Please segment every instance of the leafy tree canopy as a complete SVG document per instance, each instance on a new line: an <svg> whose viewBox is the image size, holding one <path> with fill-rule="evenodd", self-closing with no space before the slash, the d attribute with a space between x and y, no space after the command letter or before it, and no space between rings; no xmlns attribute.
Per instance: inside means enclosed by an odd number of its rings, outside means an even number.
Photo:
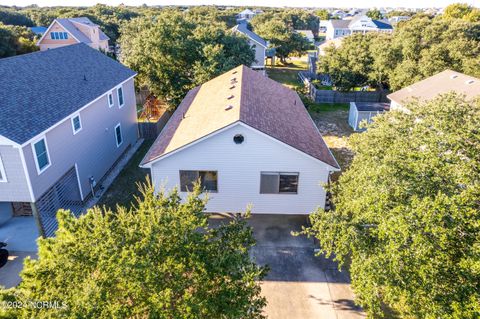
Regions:
<svg viewBox="0 0 480 319"><path fill-rule="evenodd" d="M246 39L227 30L224 23L210 19L201 19L201 15L194 13L185 14L176 10L165 10L151 18L138 18L123 26L121 30L122 35L119 41L122 49L120 61L138 72L138 81L140 85L147 86L151 92L171 105L176 107L188 90L240 64L249 65L254 61L254 53Z"/></svg>
<svg viewBox="0 0 480 319"><path fill-rule="evenodd" d="M310 48L310 44L304 36L296 32L294 27L295 25L300 29L306 25L301 25L296 22L296 25L292 20L284 19L281 14L263 13L263 14L255 16L251 21L255 33L256 33L266 40L269 41L270 45L276 49L276 55L282 63L286 63L286 59L291 56L300 56L306 53L306 51Z"/></svg>
<svg viewBox="0 0 480 319"><path fill-rule="evenodd" d="M206 201L199 198L199 187L183 204L176 192L154 195L152 187L148 186L143 189L143 197L131 211L119 206L116 212L94 208L85 215L77 219L69 211L58 212L59 228L55 237L39 240L38 260L26 260L21 276L23 280L18 288L0 293L0 299L23 301L57 301L60 307L56 309L25 307L18 309L0 308L0 317L31 318L220 318L263 318L261 312L266 300L260 294L260 287L257 280L262 278L266 270L251 261L248 252L254 241L251 229L242 216L217 228L210 228L204 210Z"/></svg>
<svg viewBox="0 0 480 319"><path fill-rule="evenodd" d="M480 9L467 5L469 4L455 3L457 4L452 4L446 7L442 16L447 19L461 19L472 22L480 22Z"/></svg>
<svg viewBox="0 0 480 319"><path fill-rule="evenodd" d="M480 77L480 23L472 23L458 19L448 20L440 18L415 17L410 20L402 22L392 34L372 33L365 35L354 35L346 37L339 48L329 47L325 57L319 60L318 67L319 72L330 74L336 85L341 88L347 90L355 86L371 85L379 87L385 87L396 90L433 75L448 68L474 76Z"/></svg>
<svg viewBox="0 0 480 319"><path fill-rule="evenodd" d="M5 25L0 22L0 58L6 57L37 51L38 49L35 43L35 34L27 28L22 26L17 26Z"/></svg>
<svg viewBox="0 0 480 319"><path fill-rule="evenodd" d="M328 20L330 19L330 15L328 11L329 10L324 9L320 9L315 11L315 15L321 20Z"/></svg>
<svg viewBox="0 0 480 319"><path fill-rule="evenodd" d="M480 317L480 169L480 101L467 101L461 96L451 93L427 102L414 101L406 106L410 112L392 111L377 117L365 133L354 135L350 142L356 154L351 166L332 187L334 210L329 212L317 211L311 218L312 225L306 232L318 238L323 253L334 256L343 265L349 262L353 288L359 303L368 310L371 317L382 315L382 305L388 305L400 314L400 318L428 318L474 319Z"/></svg>
<svg viewBox="0 0 480 319"><path fill-rule="evenodd" d="M367 10L366 16L374 20L381 20L383 17L381 12L377 9L372 9L368 11Z"/></svg>

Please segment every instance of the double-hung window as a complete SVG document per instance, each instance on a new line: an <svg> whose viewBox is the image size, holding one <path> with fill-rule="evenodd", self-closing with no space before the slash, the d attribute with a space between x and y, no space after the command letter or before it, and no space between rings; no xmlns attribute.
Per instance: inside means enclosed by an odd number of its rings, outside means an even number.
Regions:
<svg viewBox="0 0 480 319"><path fill-rule="evenodd" d="M108 93L108 104L110 108L113 107L114 104L113 95L112 93Z"/></svg>
<svg viewBox="0 0 480 319"><path fill-rule="evenodd" d="M7 180L4 166L2 160L1 156L0 158L0 183L3 182L7 182Z"/></svg>
<svg viewBox="0 0 480 319"><path fill-rule="evenodd" d="M123 89L124 88L120 87L118 89L117 87L118 100L119 104L119 108L123 107L124 103Z"/></svg>
<svg viewBox="0 0 480 319"><path fill-rule="evenodd" d="M260 189L260 194L298 194L298 189L299 173L293 172L261 172Z"/></svg>
<svg viewBox="0 0 480 319"><path fill-rule="evenodd" d="M123 139L121 127L120 123L115 126L115 134L116 144L118 148L123 142Z"/></svg>
<svg viewBox="0 0 480 319"><path fill-rule="evenodd" d="M81 119L79 114L76 115L71 118L71 120L73 133L74 135L78 133L82 128Z"/></svg>
<svg viewBox="0 0 480 319"><path fill-rule="evenodd" d="M39 174L46 170L50 165L50 160L49 156L46 142L45 138L43 138L38 141L32 144L33 146L33 151L34 153L37 170Z"/></svg>
<svg viewBox="0 0 480 319"><path fill-rule="evenodd" d="M195 183L200 183L200 187L205 191L216 192L218 191L218 176L217 171L207 171L185 170L180 170L180 190L183 192L188 192L193 190Z"/></svg>

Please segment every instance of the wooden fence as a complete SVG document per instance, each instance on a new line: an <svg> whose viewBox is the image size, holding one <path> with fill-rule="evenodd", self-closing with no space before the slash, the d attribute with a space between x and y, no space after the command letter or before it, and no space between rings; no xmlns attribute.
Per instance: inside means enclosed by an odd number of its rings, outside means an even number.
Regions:
<svg viewBox="0 0 480 319"><path fill-rule="evenodd" d="M159 118L157 122L139 122L138 125L140 137L148 140L149 139L155 139L160 133L167 123L170 118L172 114L172 113L167 111Z"/></svg>
<svg viewBox="0 0 480 319"><path fill-rule="evenodd" d="M389 102L386 96L389 92L381 91L363 91L343 92L332 90L322 90L316 89L310 82L309 87L309 94L312 100L318 103L339 103L362 102Z"/></svg>

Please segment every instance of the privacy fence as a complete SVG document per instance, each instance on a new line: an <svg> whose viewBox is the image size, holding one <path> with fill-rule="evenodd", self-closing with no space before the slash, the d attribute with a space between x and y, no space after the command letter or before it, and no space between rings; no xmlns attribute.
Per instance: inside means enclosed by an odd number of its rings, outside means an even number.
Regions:
<svg viewBox="0 0 480 319"><path fill-rule="evenodd" d="M167 112L163 113L161 117L155 122L139 122L138 124L140 137L148 140L149 139L155 139L160 133L170 118L172 114L173 113L167 111Z"/></svg>
<svg viewBox="0 0 480 319"><path fill-rule="evenodd" d="M299 79L308 89L308 93L310 98L317 103L327 103L331 104L336 103L364 102L388 102L386 95L390 92L386 91L360 91L344 92L333 90L321 90L316 88L310 81L309 72L299 72Z"/></svg>

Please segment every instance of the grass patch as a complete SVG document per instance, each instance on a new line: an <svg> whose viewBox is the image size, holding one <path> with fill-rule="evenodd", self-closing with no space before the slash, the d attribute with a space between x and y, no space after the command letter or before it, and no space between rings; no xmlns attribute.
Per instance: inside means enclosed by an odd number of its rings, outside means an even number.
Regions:
<svg viewBox="0 0 480 319"><path fill-rule="evenodd" d="M308 108L309 112L317 113L320 112L327 112L341 110L348 111L350 106L349 103L335 103L331 104L325 103L316 103L313 102L309 103Z"/></svg>
<svg viewBox="0 0 480 319"><path fill-rule="evenodd" d="M127 164L100 199L97 204L97 206L105 206L113 210L115 209L117 204L129 208L131 206L135 196L139 196L140 194L137 187L137 182L145 182L147 176L149 176L149 170L138 167L141 161L154 141L152 140L145 140Z"/></svg>
<svg viewBox="0 0 480 319"><path fill-rule="evenodd" d="M268 77L290 88L300 88L304 85L299 81L298 74L299 71L307 70L307 63L305 60L295 59L290 59L287 64L282 64L278 59L275 66L271 66L267 67L267 73Z"/></svg>

